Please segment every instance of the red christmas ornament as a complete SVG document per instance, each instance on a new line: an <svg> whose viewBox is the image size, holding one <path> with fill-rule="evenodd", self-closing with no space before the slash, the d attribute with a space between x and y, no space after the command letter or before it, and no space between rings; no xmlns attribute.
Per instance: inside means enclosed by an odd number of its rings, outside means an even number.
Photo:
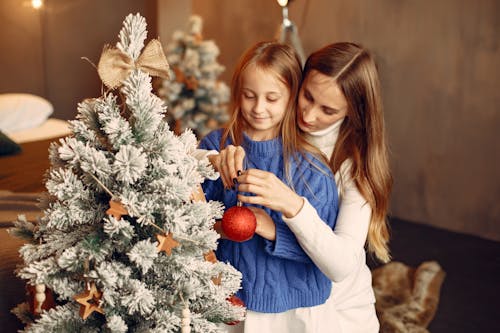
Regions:
<svg viewBox="0 0 500 333"><path fill-rule="evenodd" d="M234 295L231 295L227 300L234 305L237 306L245 307L245 305L243 301L238 297ZM232 321L225 324L230 325L235 325L239 323L239 321Z"/></svg>
<svg viewBox="0 0 500 333"><path fill-rule="evenodd" d="M238 242L242 242L248 240L252 238L255 232L256 228L256 219L255 215L249 208L237 205L239 206L234 206L225 211L222 220L221 224L222 230L228 239Z"/></svg>

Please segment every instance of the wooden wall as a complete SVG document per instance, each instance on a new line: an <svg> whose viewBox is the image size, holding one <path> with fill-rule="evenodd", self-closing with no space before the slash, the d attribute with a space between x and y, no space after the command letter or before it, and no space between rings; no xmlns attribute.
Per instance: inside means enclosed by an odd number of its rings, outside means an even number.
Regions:
<svg viewBox="0 0 500 333"><path fill-rule="evenodd" d="M41 31L42 23L42 17L39 12L34 9L26 3L17 0L5 0L0 2L0 40L1 44L0 61L2 72L0 76L0 93L12 93L17 92L30 93L40 95L45 95L42 37Z"/></svg>
<svg viewBox="0 0 500 333"><path fill-rule="evenodd" d="M392 215L405 219L447 229L500 240L500 140L496 130L500 125L500 79L500 2L495 0L441 0L399 1L391 0L295 0L290 5L290 18L297 24L306 54L333 41L356 41L373 50L377 57L382 81L386 120L390 142L392 167L395 181L391 204ZM282 16L276 1L268 0L241 1L223 0L192 0L193 12L205 18L205 35L216 40L221 49L221 62L229 68L224 75L229 78L238 56L247 47L256 41L273 37Z"/></svg>
<svg viewBox="0 0 500 333"><path fill-rule="evenodd" d="M104 43L115 44L124 19L127 14L139 12L147 18L149 37L157 37L157 20L156 0L45 0L43 8L37 11L30 6L30 1L14 0L1 0L0 5L0 38L3 52L0 53L0 62L6 73L0 76L0 93L11 92L33 93L45 97L54 104L54 117L65 119L73 119L76 114L77 104L85 98L101 96L101 85L96 70L86 61L80 59L85 56L97 65Z"/></svg>

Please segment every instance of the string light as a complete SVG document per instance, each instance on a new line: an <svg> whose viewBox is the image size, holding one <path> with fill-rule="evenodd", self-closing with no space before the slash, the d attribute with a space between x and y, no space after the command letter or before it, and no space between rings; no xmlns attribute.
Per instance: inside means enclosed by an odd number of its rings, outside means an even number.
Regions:
<svg viewBox="0 0 500 333"><path fill-rule="evenodd" d="M43 0L31 0L31 4L34 9L40 9L43 5Z"/></svg>

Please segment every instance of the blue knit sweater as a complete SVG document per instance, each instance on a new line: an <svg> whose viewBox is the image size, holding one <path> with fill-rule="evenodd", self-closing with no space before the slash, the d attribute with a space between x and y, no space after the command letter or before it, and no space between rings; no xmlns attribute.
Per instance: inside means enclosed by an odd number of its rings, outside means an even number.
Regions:
<svg viewBox="0 0 500 333"><path fill-rule="evenodd" d="M276 223L276 241L270 241L256 235L250 240L240 243L221 239L216 252L218 260L230 263L242 273L242 288L237 294L245 303L247 308L254 311L268 313L282 312L294 308L315 306L324 303L330 294L331 282L316 266L298 244L297 239L282 219L281 213L260 206L264 209ZM298 195L305 196L315 208L323 221L328 221L328 225L333 229L338 211L338 197L334 179L328 167L308 154L308 159L314 162L320 170L298 154L298 160L291 159L290 167L294 188ZM250 140L246 135L242 145L246 152L246 169L255 168L272 172L285 183L283 152L280 139L259 142ZM236 191L225 190L220 179L213 181L207 180L202 184L207 200L222 201L227 209L237 204ZM200 149L219 150L222 130L217 130L208 134L200 143Z"/></svg>

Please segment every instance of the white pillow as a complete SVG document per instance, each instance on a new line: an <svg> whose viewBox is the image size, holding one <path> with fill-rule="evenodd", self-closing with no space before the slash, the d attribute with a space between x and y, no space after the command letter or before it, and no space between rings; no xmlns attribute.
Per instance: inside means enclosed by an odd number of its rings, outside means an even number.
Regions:
<svg viewBox="0 0 500 333"><path fill-rule="evenodd" d="M7 94L0 94L0 130L7 133L10 133L39 126L48 119L48 118L53 112L53 107L51 103L42 97L30 94L16 93L11 93Z"/></svg>

